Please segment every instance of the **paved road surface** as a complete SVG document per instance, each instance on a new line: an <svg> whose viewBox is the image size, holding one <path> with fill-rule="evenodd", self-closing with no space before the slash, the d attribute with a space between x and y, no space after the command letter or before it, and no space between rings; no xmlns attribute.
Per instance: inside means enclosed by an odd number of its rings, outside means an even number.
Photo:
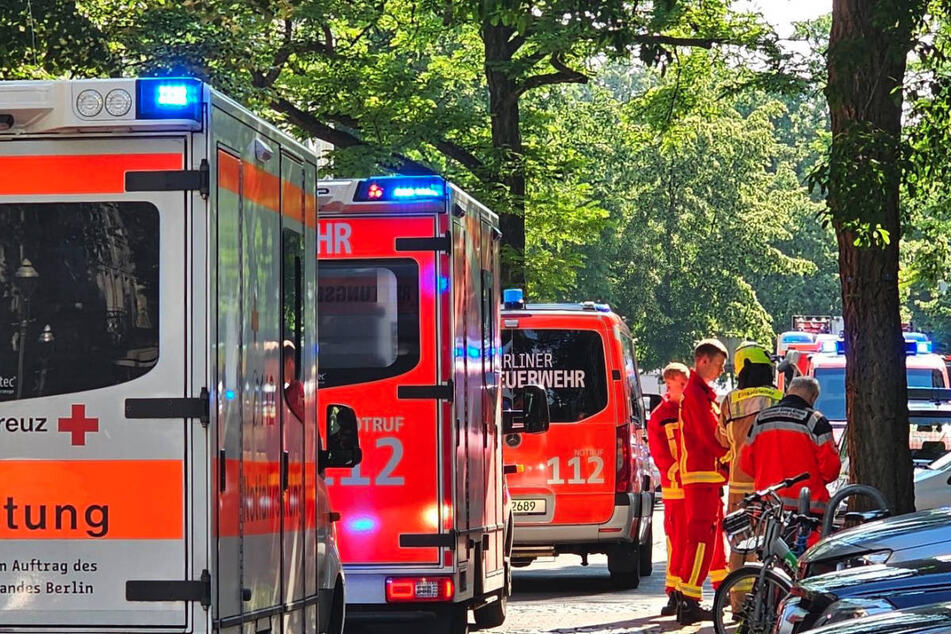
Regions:
<svg viewBox="0 0 951 634"><path fill-rule="evenodd" d="M499 634L633 634L663 632L679 632L683 634L711 634L714 630L709 623L681 628L673 617L659 617L659 610L667 602L663 590L666 555L662 530L654 530L654 574L642 579L638 590L617 591L610 585L605 556L591 556L588 567L581 566L580 557L567 555L554 559L538 560L529 567L514 570L514 593L510 601L505 626L488 631ZM654 515L655 527L662 527L662 516L660 510ZM705 603L709 605L713 597L708 587L705 591Z"/></svg>

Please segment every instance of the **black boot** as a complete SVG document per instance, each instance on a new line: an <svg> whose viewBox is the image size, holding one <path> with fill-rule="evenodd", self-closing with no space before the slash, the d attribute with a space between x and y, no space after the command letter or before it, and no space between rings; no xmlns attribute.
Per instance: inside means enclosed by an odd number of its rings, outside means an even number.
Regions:
<svg viewBox="0 0 951 634"><path fill-rule="evenodd" d="M698 600L690 598L685 598L679 603L677 615L677 620L680 625L690 625L702 621L712 621L712 612L701 607Z"/></svg>
<svg viewBox="0 0 951 634"><path fill-rule="evenodd" d="M673 616L677 614L680 601L680 593L677 591L671 591L668 602L660 611L661 616Z"/></svg>

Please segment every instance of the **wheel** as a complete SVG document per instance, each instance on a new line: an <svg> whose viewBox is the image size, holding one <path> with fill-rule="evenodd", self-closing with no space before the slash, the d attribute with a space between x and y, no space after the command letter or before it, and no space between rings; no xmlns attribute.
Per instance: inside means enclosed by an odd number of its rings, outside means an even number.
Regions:
<svg viewBox="0 0 951 634"><path fill-rule="evenodd" d="M652 522L647 533L646 543L642 544L639 549L639 572L641 577L650 576L653 571L652 561L653 549L653 540L652 538L653 526Z"/></svg>
<svg viewBox="0 0 951 634"><path fill-rule="evenodd" d="M332 609L328 625L327 634L343 634L344 630L345 612L344 589L342 580L338 579L334 591L332 602Z"/></svg>
<svg viewBox="0 0 951 634"><path fill-rule="evenodd" d="M728 574L716 592L712 609L715 634L739 633L746 634L770 634L778 616L779 605L791 589L791 582L787 576L771 568L765 568L760 564L748 564ZM737 609L735 613L731 602L731 594L733 603Z"/></svg>
<svg viewBox="0 0 951 634"><path fill-rule="evenodd" d="M612 584L619 589L636 589L640 582L640 560L638 544L634 543L624 543L618 545L608 553L608 565Z"/></svg>

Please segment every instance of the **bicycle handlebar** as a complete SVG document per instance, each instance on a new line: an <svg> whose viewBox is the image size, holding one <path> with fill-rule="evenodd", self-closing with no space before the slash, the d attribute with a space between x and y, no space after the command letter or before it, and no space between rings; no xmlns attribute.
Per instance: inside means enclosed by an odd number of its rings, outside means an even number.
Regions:
<svg viewBox="0 0 951 634"><path fill-rule="evenodd" d="M747 503L762 499L775 494L781 489L790 487L798 483L809 479L810 475L807 471L795 476L784 480L768 488L745 495L743 501Z"/></svg>

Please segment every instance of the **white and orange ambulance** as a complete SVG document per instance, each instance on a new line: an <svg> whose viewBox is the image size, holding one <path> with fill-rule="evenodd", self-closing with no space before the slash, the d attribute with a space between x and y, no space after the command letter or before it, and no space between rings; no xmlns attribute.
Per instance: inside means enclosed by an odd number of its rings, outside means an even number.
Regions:
<svg viewBox="0 0 951 634"><path fill-rule="evenodd" d="M503 388L507 391L536 383L546 389L552 426L546 434L531 436L512 432L505 437L505 461L520 466L519 472L508 476L515 513L514 563L525 566L538 557L567 553L580 555L586 565L589 553L606 553L612 580L619 587L636 588L641 576L652 573L652 521L654 482L644 435L646 413L639 378L633 339L622 319L604 304L525 304L520 289L506 289L503 316L502 346Z"/></svg>
<svg viewBox="0 0 951 634"><path fill-rule="evenodd" d="M322 182L319 188L319 228L320 396L333 403L360 404L359 428L364 445L364 462L351 473L332 473L331 498L343 517L338 529L348 583L348 619L388 623L421 618L436 631L465 632L469 608L482 628L502 624L510 588L509 553L512 530L505 511L499 379L501 368L498 309L500 236L497 215L440 177L383 177Z"/></svg>
<svg viewBox="0 0 951 634"><path fill-rule="evenodd" d="M307 148L195 79L153 78L0 82L0 483L0 630L7 632L153 632L157 633L252 632L341 632L344 618L344 579L334 539L323 468L357 463L356 418L346 407L328 407L326 449L319 444L317 399L316 310L316 157Z"/></svg>

